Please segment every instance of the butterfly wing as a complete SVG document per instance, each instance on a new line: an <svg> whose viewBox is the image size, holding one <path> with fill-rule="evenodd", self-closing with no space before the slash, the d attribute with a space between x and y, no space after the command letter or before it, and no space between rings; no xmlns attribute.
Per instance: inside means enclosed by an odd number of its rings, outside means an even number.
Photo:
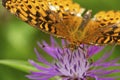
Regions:
<svg viewBox="0 0 120 80"><path fill-rule="evenodd" d="M112 11L104 12L106 11L102 11L98 13L97 13L91 21L90 19L90 23L89 21L87 28L86 26L86 32L85 36L86 36L84 39L85 42L83 43L94 44L99 45L112 44L116 44L114 43L120 44L120 13L119 11L115 12L116 11Z"/></svg>
<svg viewBox="0 0 120 80"><path fill-rule="evenodd" d="M3 0L3 4L9 11L17 16L24 21L33 26L43 31L56 36L58 37L67 38L67 35L68 37L72 29L73 32L75 28L76 29L77 26L76 25L80 24L81 18L82 20L81 15L84 10L85 9L81 8L78 4L72 2L72 0L64 0L66 1L62 0L20 0L22 1L18 0ZM74 28L73 26L74 24Z"/></svg>

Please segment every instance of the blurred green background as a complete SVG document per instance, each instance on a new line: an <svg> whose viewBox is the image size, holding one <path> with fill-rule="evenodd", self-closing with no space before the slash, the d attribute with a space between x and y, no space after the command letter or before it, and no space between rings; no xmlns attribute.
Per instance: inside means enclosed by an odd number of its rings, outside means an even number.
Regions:
<svg viewBox="0 0 120 80"><path fill-rule="evenodd" d="M8 59L15 60L23 60L27 61L28 59L32 59L36 60L36 54L35 56L33 48L37 46L37 41L45 40L49 42L49 35L42 32L30 26L24 22L20 20L15 16L10 14L5 8L4 9L1 3L0 5L0 60L5 59L10 60ZM73 0L76 2L80 3L81 6L87 9L89 9L93 10L93 15L97 12L101 10L119 10L120 8L120 0ZM23 72L19 70L3 65L0 64L0 80L29 80L24 76L27 75L28 73ZM114 51L114 55L111 57L115 57L120 56L119 50L120 48L119 46L117 46ZM0 1L1 2L2 4L2 1Z"/></svg>

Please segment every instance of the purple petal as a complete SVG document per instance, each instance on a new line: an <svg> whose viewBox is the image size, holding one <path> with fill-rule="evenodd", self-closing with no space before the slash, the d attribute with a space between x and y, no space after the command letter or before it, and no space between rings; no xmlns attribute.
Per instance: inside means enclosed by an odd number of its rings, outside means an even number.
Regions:
<svg viewBox="0 0 120 80"><path fill-rule="evenodd" d="M35 47L34 50L37 56L39 61L47 65L52 65L42 57L39 53Z"/></svg>

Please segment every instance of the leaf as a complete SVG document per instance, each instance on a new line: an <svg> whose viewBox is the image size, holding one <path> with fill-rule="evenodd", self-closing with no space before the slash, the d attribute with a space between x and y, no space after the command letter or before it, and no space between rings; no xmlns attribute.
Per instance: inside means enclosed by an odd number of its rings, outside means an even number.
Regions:
<svg viewBox="0 0 120 80"><path fill-rule="evenodd" d="M29 63L28 61L16 60L0 60L0 64L8 66L22 71L25 72L29 73L31 71L39 71L35 68L33 68L35 67L30 64Z"/></svg>

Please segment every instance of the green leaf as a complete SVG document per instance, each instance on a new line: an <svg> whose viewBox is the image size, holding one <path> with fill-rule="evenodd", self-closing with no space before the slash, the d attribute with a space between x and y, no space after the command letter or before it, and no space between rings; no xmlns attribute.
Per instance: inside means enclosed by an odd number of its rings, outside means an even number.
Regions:
<svg viewBox="0 0 120 80"><path fill-rule="evenodd" d="M30 64L29 63L28 61L16 60L0 60L0 64L3 65L4 65L17 69L22 71L25 72L29 73L31 71L38 71L35 67Z"/></svg>
<svg viewBox="0 0 120 80"><path fill-rule="evenodd" d="M50 79L51 80L63 80L58 76L56 76Z"/></svg>

